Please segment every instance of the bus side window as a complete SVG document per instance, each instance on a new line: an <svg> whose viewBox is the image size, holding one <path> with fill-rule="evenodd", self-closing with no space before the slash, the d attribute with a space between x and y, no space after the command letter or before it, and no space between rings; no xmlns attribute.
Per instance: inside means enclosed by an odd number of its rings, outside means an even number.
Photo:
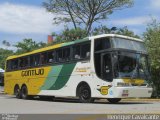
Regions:
<svg viewBox="0 0 160 120"><path fill-rule="evenodd" d="M39 66L40 64L40 54L38 54L33 57L35 57L35 61L34 62L35 66Z"/></svg>
<svg viewBox="0 0 160 120"><path fill-rule="evenodd" d="M25 58L20 58L19 61L19 68L24 68L29 66L29 62L28 57L23 57Z"/></svg>
<svg viewBox="0 0 160 120"><path fill-rule="evenodd" d="M90 44L88 43L89 44L85 44L81 46L81 58L89 58L90 56Z"/></svg>
<svg viewBox="0 0 160 120"><path fill-rule="evenodd" d="M7 61L7 63L6 70L9 71L11 70L11 60Z"/></svg>
<svg viewBox="0 0 160 120"><path fill-rule="evenodd" d="M30 67L31 67L35 66L34 57L33 55L29 57L30 63Z"/></svg>
<svg viewBox="0 0 160 120"><path fill-rule="evenodd" d="M62 56L63 58L62 53L62 49L60 49L56 51L56 55L57 59L56 61L58 62L62 62L63 60Z"/></svg>
<svg viewBox="0 0 160 120"><path fill-rule="evenodd" d="M70 56L71 52L70 53L70 48L64 48L63 51L63 60L68 61L70 60Z"/></svg>
<svg viewBox="0 0 160 120"><path fill-rule="evenodd" d="M111 46L109 38L102 38L95 40L95 51L98 51L106 49L111 48Z"/></svg>
<svg viewBox="0 0 160 120"><path fill-rule="evenodd" d="M80 45L77 45L73 47L73 59L80 59L81 58L80 55Z"/></svg>
<svg viewBox="0 0 160 120"><path fill-rule="evenodd" d="M12 60L11 63L11 69L13 70L18 69L18 59L14 60Z"/></svg>
<svg viewBox="0 0 160 120"><path fill-rule="evenodd" d="M54 51L50 51L49 53L48 51L48 58L47 56L48 60L47 58L47 63L54 63L56 58L56 55Z"/></svg>
<svg viewBox="0 0 160 120"><path fill-rule="evenodd" d="M40 64L40 54L36 54L38 55L34 55L30 56L30 67L39 66Z"/></svg>
<svg viewBox="0 0 160 120"><path fill-rule="evenodd" d="M47 58L46 60L47 56L47 52L43 53L41 53L40 56L40 64L44 65L45 64L47 63Z"/></svg>
<svg viewBox="0 0 160 120"><path fill-rule="evenodd" d="M22 68L24 64L23 63L23 58L20 58L19 61L19 68Z"/></svg>

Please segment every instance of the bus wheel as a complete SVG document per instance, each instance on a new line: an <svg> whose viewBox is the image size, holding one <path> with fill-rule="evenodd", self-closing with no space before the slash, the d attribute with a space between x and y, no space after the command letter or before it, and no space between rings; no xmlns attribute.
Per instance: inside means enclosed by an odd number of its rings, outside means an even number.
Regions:
<svg viewBox="0 0 160 120"><path fill-rule="evenodd" d="M78 95L80 102L84 103L88 103L92 101L91 97L91 93L90 89L88 85L82 84L78 89Z"/></svg>
<svg viewBox="0 0 160 120"><path fill-rule="evenodd" d="M16 98L20 99L21 98L19 86L15 86L14 90L14 94L16 97Z"/></svg>
<svg viewBox="0 0 160 120"><path fill-rule="evenodd" d="M119 102L120 100L121 102L121 98L109 98L107 99L109 102L114 104Z"/></svg>
<svg viewBox="0 0 160 120"><path fill-rule="evenodd" d="M26 86L22 86L21 91L21 95L22 99L28 99L29 95L28 97L28 90Z"/></svg>

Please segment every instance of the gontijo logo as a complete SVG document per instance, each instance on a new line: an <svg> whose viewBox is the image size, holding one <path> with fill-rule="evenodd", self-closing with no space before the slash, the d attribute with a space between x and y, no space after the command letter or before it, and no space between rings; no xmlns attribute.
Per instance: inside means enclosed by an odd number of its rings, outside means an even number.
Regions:
<svg viewBox="0 0 160 120"><path fill-rule="evenodd" d="M31 76L44 75L44 69L42 67L41 69L37 69L29 70L25 70L21 72L21 76L23 77L27 76Z"/></svg>

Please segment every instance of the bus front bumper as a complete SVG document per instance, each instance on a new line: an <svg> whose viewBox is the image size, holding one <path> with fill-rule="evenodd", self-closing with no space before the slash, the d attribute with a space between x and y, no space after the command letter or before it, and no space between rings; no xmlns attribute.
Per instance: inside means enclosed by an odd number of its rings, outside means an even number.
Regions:
<svg viewBox="0 0 160 120"><path fill-rule="evenodd" d="M151 97L152 91L153 89L152 88L144 87L139 87L135 86L137 87L114 87L114 93L112 95L113 98L146 98Z"/></svg>

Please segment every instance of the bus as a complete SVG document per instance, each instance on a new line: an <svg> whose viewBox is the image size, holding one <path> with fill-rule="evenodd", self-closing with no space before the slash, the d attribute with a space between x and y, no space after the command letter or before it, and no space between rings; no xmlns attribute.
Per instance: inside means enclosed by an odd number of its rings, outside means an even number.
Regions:
<svg viewBox="0 0 160 120"><path fill-rule="evenodd" d="M58 44L43 48L27 53L19 55L13 56L8 57L6 61L5 84L4 89L6 94L14 94L18 98L27 99L32 96L37 96L44 97L42 96L55 97L64 97L79 98L79 101L83 103L94 102L95 99L107 99L111 103L115 103L119 102L123 98L147 98L151 96L152 92L152 88L149 84L150 77L149 64L147 52L145 48L143 40L135 38L114 34L103 34L100 35L89 37L79 40L63 43Z"/></svg>

